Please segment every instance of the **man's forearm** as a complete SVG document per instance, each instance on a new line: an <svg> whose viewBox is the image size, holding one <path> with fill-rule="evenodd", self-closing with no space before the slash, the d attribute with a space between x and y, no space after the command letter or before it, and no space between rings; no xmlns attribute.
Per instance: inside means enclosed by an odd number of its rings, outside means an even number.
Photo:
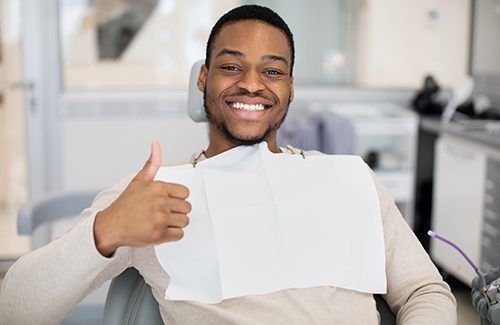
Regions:
<svg viewBox="0 0 500 325"><path fill-rule="evenodd" d="M415 291L408 301L403 306L399 311L398 318L398 324L448 324L452 325L457 323L457 319L456 302L448 287L444 287L445 283L437 283L435 284L430 284Z"/></svg>
<svg viewBox="0 0 500 325"><path fill-rule="evenodd" d="M0 324L52 324L59 323L73 308L80 301L89 293L120 272L128 265L116 258L112 260L104 257L96 250L92 233L93 218L84 219L70 231L50 244L28 254L19 259L11 268L4 279L0 293Z"/></svg>

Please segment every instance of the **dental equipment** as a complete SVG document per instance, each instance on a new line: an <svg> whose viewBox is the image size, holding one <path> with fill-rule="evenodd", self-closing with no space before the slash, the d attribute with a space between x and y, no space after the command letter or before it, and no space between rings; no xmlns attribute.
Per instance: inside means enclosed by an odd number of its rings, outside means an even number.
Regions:
<svg viewBox="0 0 500 325"><path fill-rule="evenodd" d="M466 254L463 250L459 248L456 244L430 230L426 233L431 237L439 240L451 246L461 254L473 268L477 275L472 282L472 301L474 309L481 315L481 324L487 324L500 325L500 266L487 273L483 273Z"/></svg>

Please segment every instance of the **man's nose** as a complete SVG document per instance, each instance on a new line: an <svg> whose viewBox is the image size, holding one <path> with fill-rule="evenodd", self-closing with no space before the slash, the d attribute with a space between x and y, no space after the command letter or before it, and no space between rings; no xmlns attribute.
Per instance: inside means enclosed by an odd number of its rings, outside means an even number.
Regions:
<svg viewBox="0 0 500 325"><path fill-rule="evenodd" d="M249 92L252 93L263 90L265 86L258 71L252 70L248 70L243 74L241 78L238 82L237 84L239 88L245 89Z"/></svg>

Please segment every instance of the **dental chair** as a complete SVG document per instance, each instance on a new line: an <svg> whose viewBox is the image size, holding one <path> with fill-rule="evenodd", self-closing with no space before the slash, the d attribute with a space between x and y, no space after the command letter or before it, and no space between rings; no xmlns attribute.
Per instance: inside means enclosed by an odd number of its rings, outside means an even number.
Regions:
<svg viewBox="0 0 500 325"><path fill-rule="evenodd" d="M103 321L103 325L138 325L142 324L155 325L164 325L159 310L159 306L152 293L151 288L144 280L135 268L128 268L114 279L112 281L106 298Z"/></svg>
<svg viewBox="0 0 500 325"><path fill-rule="evenodd" d="M135 268L129 268L112 280L106 300L103 325L138 325L142 324L155 325L160 325L164 324L161 318L159 310L159 305L152 294L151 287L144 280ZM203 106L203 99L202 94L197 88L197 81L199 70L204 61L200 60L195 63L191 69L188 96L188 113L192 120L196 122L205 122L206 118ZM396 318L381 295L374 295L377 308L380 314L382 325L391 325L396 324Z"/></svg>
<svg viewBox="0 0 500 325"><path fill-rule="evenodd" d="M17 218L17 231L19 235L32 235L32 250L36 249L45 245L67 230L72 224L76 223L78 217L83 210L90 206L99 191L97 190L81 190L79 191L72 191L52 193L45 196L40 199L29 202L19 210ZM97 324L101 323L104 310L104 305L107 289L107 285L105 285L87 297L73 309L73 311L60 323L63 325Z"/></svg>

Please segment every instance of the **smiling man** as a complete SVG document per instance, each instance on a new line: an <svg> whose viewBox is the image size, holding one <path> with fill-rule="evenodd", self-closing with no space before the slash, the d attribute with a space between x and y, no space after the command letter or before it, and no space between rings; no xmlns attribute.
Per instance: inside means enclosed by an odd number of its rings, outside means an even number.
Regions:
<svg viewBox="0 0 500 325"><path fill-rule="evenodd" d="M58 240L21 258L9 271L4 281L0 297L0 324L53 324L59 322L87 294L129 267L137 268L150 286L159 304L162 317L167 324L375 324L380 321L372 294L326 285L302 288L291 288L260 295L246 295L211 304L195 301L171 301L163 298L170 279L156 258L153 245L173 241L182 241L192 207L188 200L189 189L183 185L153 180L161 165L160 145L154 142L150 158L141 171L99 195L91 207L83 212L79 223ZM198 86L204 93L205 107L210 129L210 142L207 149L194 154L186 163L192 163L215 156L239 146L248 146L266 141L270 151L277 154L289 155L295 153L288 149L278 147L276 136L278 129L285 118L294 93L293 81L294 49L293 36L285 22L274 12L264 7L251 5L236 8L221 17L212 30L207 45L206 60L199 73ZM402 324L454 324L456 320L455 300L434 266L399 213L388 190L374 177L370 181L375 185L382 221L387 293L383 296ZM309 231L315 226L308 223L308 216L304 215L304 231ZM40 266L37 272L32 272L33 266ZM255 240L259 241L259 234L255 234Z"/></svg>
<svg viewBox="0 0 500 325"><path fill-rule="evenodd" d="M283 21L269 14L269 18L273 24L261 20L249 19L241 20L238 11L229 13L215 25L208 43L206 64L202 66L197 86L204 94L206 112L210 127L210 144L206 152L209 157L238 145L252 145L266 140L270 150L276 153L280 152L276 140L276 133L286 116L290 102L293 98L293 79L292 75L294 56L292 35Z"/></svg>

